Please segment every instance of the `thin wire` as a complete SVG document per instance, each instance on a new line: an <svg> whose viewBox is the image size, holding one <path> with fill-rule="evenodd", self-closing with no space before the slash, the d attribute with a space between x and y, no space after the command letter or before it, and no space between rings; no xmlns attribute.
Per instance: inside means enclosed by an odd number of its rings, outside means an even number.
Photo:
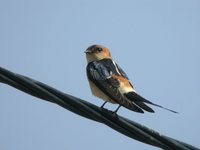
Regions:
<svg viewBox="0 0 200 150"><path fill-rule="evenodd" d="M162 135L159 133L140 124L118 115L113 114L110 110L102 109L95 105L76 97L67 94L53 88L45 84L30 78L12 72L0 67L0 82L7 84L15 88L31 95L50 102L57 104L66 109L79 115L92 120L102 123L123 134L131 138L150 145L154 146L159 147L165 150L200 150L200 149L188 144L166 136Z"/></svg>

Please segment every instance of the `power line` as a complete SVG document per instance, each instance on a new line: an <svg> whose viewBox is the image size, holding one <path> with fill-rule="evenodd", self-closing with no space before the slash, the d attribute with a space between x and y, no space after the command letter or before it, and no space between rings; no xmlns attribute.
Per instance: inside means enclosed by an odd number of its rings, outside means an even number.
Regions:
<svg viewBox="0 0 200 150"><path fill-rule="evenodd" d="M110 111L105 109L101 109L101 108L95 105L81 99L62 92L56 89L45 84L25 76L17 74L0 67L0 82L7 84L13 87L31 95L50 102L57 104L66 109L79 115L92 120L98 122L102 123L123 134L131 138L150 145L154 146L159 147L165 150L200 150L200 149L188 144L166 136L159 133L140 124L118 115L114 114Z"/></svg>

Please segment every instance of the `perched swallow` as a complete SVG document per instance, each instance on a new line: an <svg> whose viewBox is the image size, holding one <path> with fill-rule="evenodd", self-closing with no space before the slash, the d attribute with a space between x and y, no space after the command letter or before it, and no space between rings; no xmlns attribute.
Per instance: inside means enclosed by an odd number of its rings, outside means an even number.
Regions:
<svg viewBox="0 0 200 150"><path fill-rule="evenodd" d="M177 112L164 107L153 103L139 95L135 90L129 79L126 74L120 67L118 64L113 61L110 53L108 48L105 47L100 45L93 45L89 47L88 47L86 51L85 51L88 64L87 65L86 72L87 70L87 75L91 90L93 94L94 95L104 100L105 101L101 107L103 108L106 103L108 102L116 104L119 104L119 106L114 112L116 113L121 106L122 106L130 110L141 113L144 113L143 109L144 110L152 113L155 111L150 107L145 104L150 104L156 106L157 106L175 113L177 113Z"/></svg>

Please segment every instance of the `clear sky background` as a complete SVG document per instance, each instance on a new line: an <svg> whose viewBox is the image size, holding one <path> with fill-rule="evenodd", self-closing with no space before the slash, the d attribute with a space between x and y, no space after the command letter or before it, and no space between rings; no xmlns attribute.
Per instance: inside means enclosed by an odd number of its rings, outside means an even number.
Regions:
<svg viewBox="0 0 200 150"><path fill-rule="evenodd" d="M153 107L156 113L138 114L122 108L117 112L121 115L140 123L161 133L199 147L200 121L199 117L200 109L200 0L194 0L118 0L84 0L6 0L0 0L0 66L43 82L65 92L89 101L99 106L104 102L92 96L87 82L85 73L86 61L84 51L87 47L93 44L102 44L109 48L115 61L125 70L136 89L143 96L156 103L180 112L180 114L175 114L159 108ZM0 84L0 150L45 150L65 150L92 149L99 150L122 149L155 150L156 148L131 139L103 125L78 116L54 104L46 102L26 94L4 84ZM114 110L118 106L107 104L107 108Z"/></svg>

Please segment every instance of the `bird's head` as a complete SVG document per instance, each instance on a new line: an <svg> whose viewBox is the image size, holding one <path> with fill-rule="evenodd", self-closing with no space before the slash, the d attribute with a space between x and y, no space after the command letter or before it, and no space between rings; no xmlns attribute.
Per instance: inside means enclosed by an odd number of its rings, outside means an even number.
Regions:
<svg viewBox="0 0 200 150"><path fill-rule="evenodd" d="M88 47L85 52L86 54L87 61L89 62L101 60L107 58L111 58L111 55L108 48L105 47L100 45L93 45L89 47Z"/></svg>

